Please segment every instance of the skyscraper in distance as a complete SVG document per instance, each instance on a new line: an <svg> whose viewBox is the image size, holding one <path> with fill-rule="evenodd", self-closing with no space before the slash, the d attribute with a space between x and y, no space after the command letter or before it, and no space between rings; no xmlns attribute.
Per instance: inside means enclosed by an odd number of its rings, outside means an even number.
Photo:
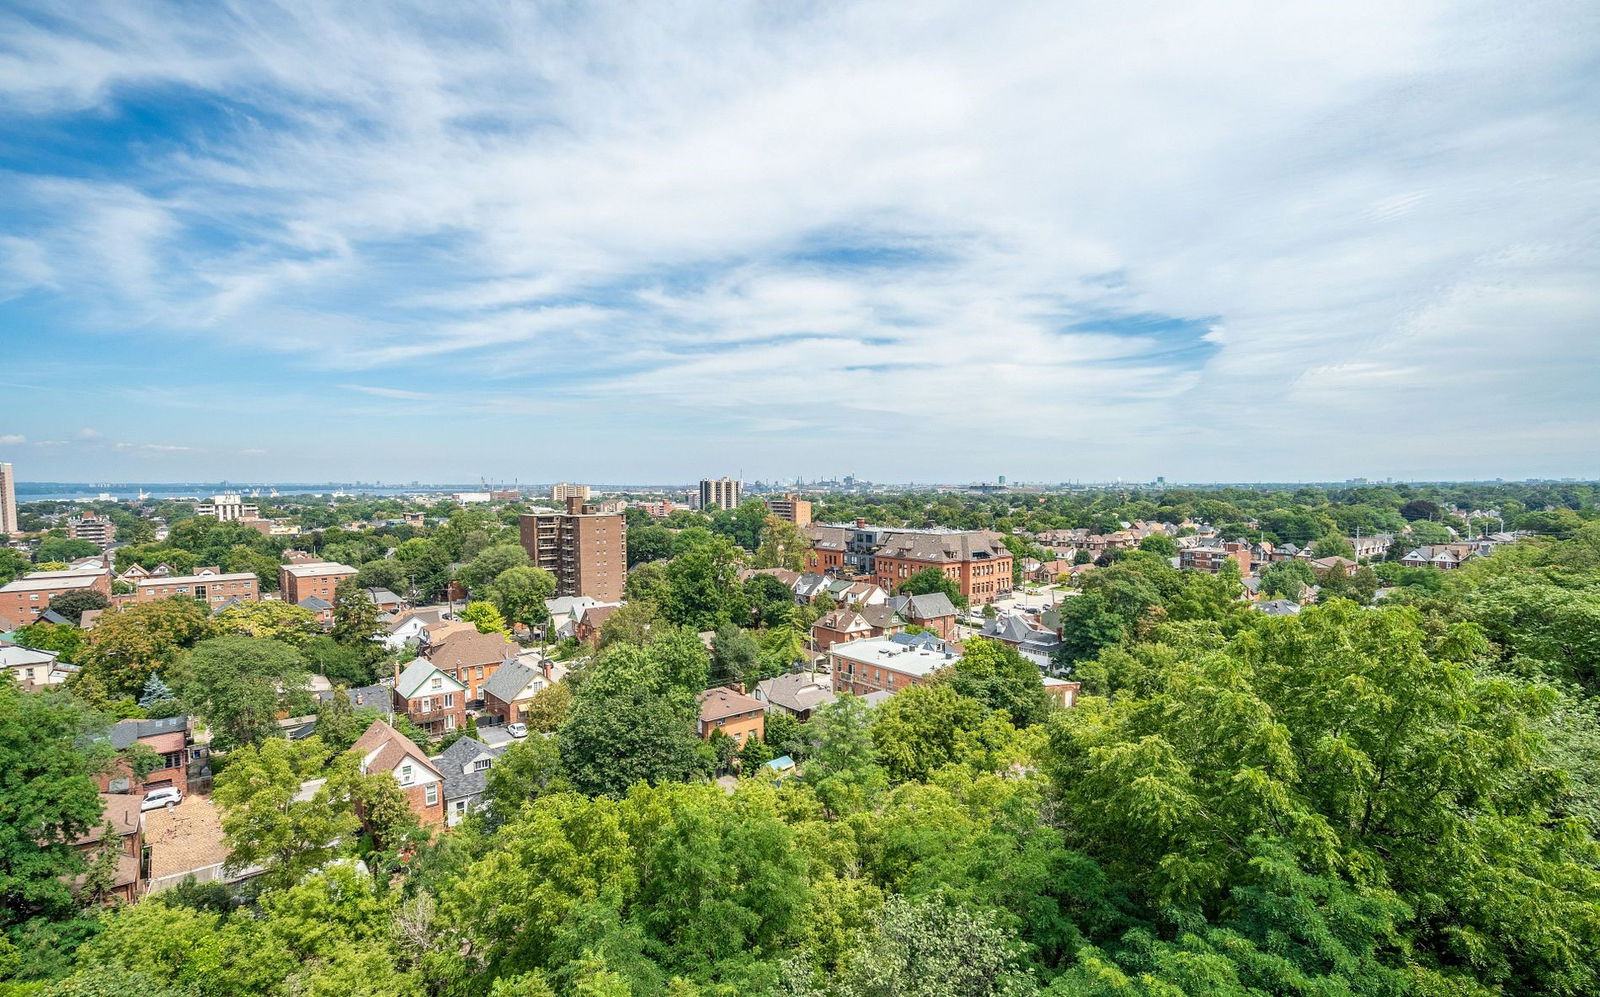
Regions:
<svg viewBox="0 0 1600 997"><path fill-rule="evenodd" d="M15 482L13 464L6 462L0 462L0 536L18 533L17 507L15 493Z"/></svg>
<svg viewBox="0 0 1600 997"><path fill-rule="evenodd" d="M699 487L700 506L701 510L717 509L730 510L738 507L740 500L741 482L724 477L720 479L701 479Z"/></svg>

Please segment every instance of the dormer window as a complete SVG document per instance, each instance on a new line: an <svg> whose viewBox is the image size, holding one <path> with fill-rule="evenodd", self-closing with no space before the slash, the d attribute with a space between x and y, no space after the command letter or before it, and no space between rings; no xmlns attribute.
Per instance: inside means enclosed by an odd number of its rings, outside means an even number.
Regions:
<svg viewBox="0 0 1600 997"><path fill-rule="evenodd" d="M474 771L484 771L490 768L492 763L490 758L479 758L474 761L473 768Z"/></svg>

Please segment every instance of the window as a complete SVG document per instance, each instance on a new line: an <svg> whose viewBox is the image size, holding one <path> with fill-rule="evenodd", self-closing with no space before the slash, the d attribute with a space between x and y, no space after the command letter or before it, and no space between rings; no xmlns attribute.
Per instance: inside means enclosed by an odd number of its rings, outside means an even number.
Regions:
<svg viewBox="0 0 1600 997"><path fill-rule="evenodd" d="M429 806L437 805L438 801L438 787L434 784L430 784L425 787L425 804Z"/></svg>
<svg viewBox="0 0 1600 997"><path fill-rule="evenodd" d="M474 761L473 771L483 771L491 768L492 760L487 758L479 758Z"/></svg>
<svg viewBox="0 0 1600 997"><path fill-rule="evenodd" d="M442 708L448 709L453 707L453 694L448 694L443 697L443 701Z"/></svg>
<svg viewBox="0 0 1600 997"><path fill-rule="evenodd" d="M432 678L430 685L430 689L437 690L442 688L442 676L436 675Z"/></svg>
<svg viewBox="0 0 1600 997"><path fill-rule="evenodd" d="M454 730L456 726L456 717L453 715L446 715L444 727L446 731Z"/></svg>
<svg viewBox="0 0 1600 997"><path fill-rule="evenodd" d="M414 780L414 773L413 766L409 763L402 766L400 781L402 785L411 785Z"/></svg>

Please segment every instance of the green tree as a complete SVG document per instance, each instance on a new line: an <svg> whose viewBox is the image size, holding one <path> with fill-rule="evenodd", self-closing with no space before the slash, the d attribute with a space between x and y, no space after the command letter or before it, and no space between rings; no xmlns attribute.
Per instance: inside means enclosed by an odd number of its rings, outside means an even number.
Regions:
<svg viewBox="0 0 1600 997"><path fill-rule="evenodd" d="M380 612L365 590L359 586L356 578L352 576L339 581L335 590L333 627L331 633L335 640L344 645L369 650L376 646L372 639L381 633L382 625L378 619ZM373 651L374 656L381 651Z"/></svg>
<svg viewBox="0 0 1600 997"><path fill-rule="evenodd" d="M996 923L992 913L970 911L935 898L916 901L890 896L871 930L862 932L856 947L845 959L843 970L824 991L832 997L1021 997L1038 991L1018 963L1016 941Z"/></svg>
<svg viewBox="0 0 1600 997"><path fill-rule="evenodd" d="M353 804L359 761L353 754L342 754L329 764L326 747L314 736L297 742L273 738L231 753L228 764L216 778L213 800L222 811L221 824L230 853L231 868L263 867L267 885L289 885L336 856L360 826ZM326 780L305 793L301 787L318 779Z"/></svg>
<svg viewBox="0 0 1600 997"><path fill-rule="evenodd" d="M724 623L742 623L747 619L748 607L737 577L738 563L734 548L721 538L711 538L709 542L680 554L671 561L666 572L667 587L660 608L668 622L700 631L714 630Z"/></svg>
<svg viewBox="0 0 1600 997"><path fill-rule="evenodd" d="M80 748L93 726L93 718L60 692L23 693L9 678L0 677L0 790L0 808L6 816L0 823L0 931L11 929L32 917L56 918L70 913L73 904L67 881L85 867L73 843L102 819L102 806L92 776L102 762Z"/></svg>
<svg viewBox="0 0 1600 997"><path fill-rule="evenodd" d="M479 633L507 633L508 625L498 609L490 602L481 600L469 602L459 616L465 622L473 623Z"/></svg>
<svg viewBox="0 0 1600 997"><path fill-rule="evenodd" d="M524 805L546 795L568 791L570 787L562 774L560 753L554 738L530 737L512 743L491 766L486 781L487 815L491 829L511 820Z"/></svg>
<svg viewBox="0 0 1600 997"><path fill-rule="evenodd" d="M220 634L232 634L248 637L277 640L300 649L321 633L316 614L301 606L277 600L264 600L236 604L221 611L214 617L214 629Z"/></svg>
<svg viewBox="0 0 1600 997"><path fill-rule="evenodd" d="M1272 563L1261 570L1259 577L1262 595L1271 598L1282 598L1299 601L1306 589L1316 582L1315 571L1308 562L1297 558L1292 558Z"/></svg>
<svg viewBox="0 0 1600 997"><path fill-rule="evenodd" d="M940 673L958 694L975 700L1006 715L1014 726L1024 727L1045 722L1053 701L1044 690L1039 667L1003 642L973 637L966 642L962 656L954 667Z"/></svg>
<svg viewBox="0 0 1600 997"><path fill-rule="evenodd" d="M804 771L806 782L814 787L819 799L836 814L852 813L866 808L886 786L887 777L878 762L871 733L873 711L861 698L843 693L833 702L817 710L805 726L810 739L809 756Z"/></svg>
<svg viewBox="0 0 1600 997"><path fill-rule="evenodd" d="M1094 657L1122 640L1126 626L1101 593L1090 591L1066 600L1061 605L1060 611L1062 644L1057 652L1055 663L1060 667L1071 667L1074 663Z"/></svg>
<svg viewBox="0 0 1600 997"><path fill-rule="evenodd" d="M16 631L15 642L22 646L38 650L55 652L62 662L75 663L81 660L88 646L87 633L69 624L55 624L47 622L38 622L24 625Z"/></svg>
<svg viewBox="0 0 1600 997"><path fill-rule="evenodd" d="M897 693L879 706L870 728L874 752L892 781L927 780L935 771L947 764L969 765L980 771L991 771L1011 760L1015 732L1002 714L973 699L961 695L948 683L913 686Z"/></svg>
<svg viewBox="0 0 1600 997"><path fill-rule="evenodd" d="M725 624L717 630L712 647L708 680L708 686L727 686L743 682L758 669L761 650L754 638L736 626Z"/></svg>
<svg viewBox="0 0 1600 997"><path fill-rule="evenodd" d="M1169 537L1162 533L1155 533L1143 538L1138 545L1139 549L1163 557L1172 557L1177 555L1178 551L1175 542Z"/></svg>
<svg viewBox="0 0 1600 997"><path fill-rule="evenodd" d="M959 608L964 608L967 604L967 600L960 590L959 584L953 579L946 577L941 570L934 568L927 568L914 573L899 586L898 593L908 595L918 595L942 592L947 595L952 603Z"/></svg>
<svg viewBox="0 0 1600 997"><path fill-rule="evenodd" d="M758 626L767 627L777 626L793 621L796 606L793 591L779 579L767 574L755 574L746 580L743 589L746 601L753 611L754 621Z"/></svg>
<svg viewBox="0 0 1600 997"><path fill-rule="evenodd" d="M86 540L72 539L64 537L46 537L38 546L35 552L35 561L40 562L70 562L79 558L93 557L100 553L100 548L92 542Z"/></svg>
<svg viewBox="0 0 1600 997"><path fill-rule="evenodd" d="M627 540L629 571L639 566L671 557L674 549L673 533L663 525L650 524L629 529Z"/></svg>
<svg viewBox="0 0 1600 997"><path fill-rule="evenodd" d="M519 544L507 543L485 548L461 568L458 577L476 597L485 597L482 591L507 571L517 568L525 568L531 566L527 551Z"/></svg>
<svg viewBox="0 0 1600 997"><path fill-rule="evenodd" d="M769 514L762 527L759 544L756 549L752 564L754 568L782 568L794 571L804 571L805 555L811 549L809 540L801 529L793 523Z"/></svg>
<svg viewBox="0 0 1600 997"><path fill-rule="evenodd" d="M137 695L151 673L173 662L181 653L212 633L212 621L205 605L192 598L177 597L153 602L133 604L118 612L105 615L90 633L90 646L83 654L81 679L94 679L111 698Z"/></svg>
<svg viewBox="0 0 1600 997"><path fill-rule="evenodd" d="M526 566L512 568L503 572L488 586L485 596L506 620L533 628L548 625L550 618L545 600L553 598L556 590L556 580L550 572L537 567Z"/></svg>
<svg viewBox="0 0 1600 997"><path fill-rule="evenodd" d="M277 733L276 718L282 698L303 697L307 676L305 661L292 647L279 641L232 636L214 638L198 644L184 662L190 678L182 685L184 702L213 729L213 745L224 750L255 743Z"/></svg>
<svg viewBox="0 0 1600 997"><path fill-rule="evenodd" d="M49 600L49 608L67 619L75 626L80 624L83 613L90 610L103 610L109 607L110 601L103 593L90 589L78 589L57 594Z"/></svg>

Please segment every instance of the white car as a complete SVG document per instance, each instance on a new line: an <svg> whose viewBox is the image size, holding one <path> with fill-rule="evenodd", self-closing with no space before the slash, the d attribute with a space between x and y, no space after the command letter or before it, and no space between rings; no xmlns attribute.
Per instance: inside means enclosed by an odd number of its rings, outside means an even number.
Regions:
<svg viewBox="0 0 1600 997"><path fill-rule="evenodd" d="M141 811L148 811L177 805L182 802L183 796L182 790L176 787L163 787L151 791L144 796L141 806Z"/></svg>
<svg viewBox="0 0 1600 997"><path fill-rule="evenodd" d="M521 739L527 737L528 729L525 723L517 722L505 724L505 732L513 738Z"/></svg>

